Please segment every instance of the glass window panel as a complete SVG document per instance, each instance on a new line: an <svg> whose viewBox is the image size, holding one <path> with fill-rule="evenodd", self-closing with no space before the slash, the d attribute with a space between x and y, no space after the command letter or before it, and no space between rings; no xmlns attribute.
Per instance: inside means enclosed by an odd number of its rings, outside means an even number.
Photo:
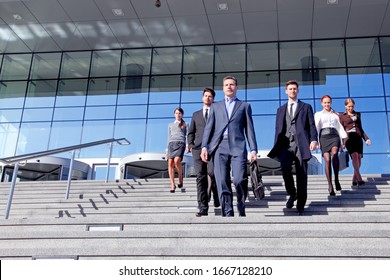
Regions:
<svg viewBox="0 0 390 280"><path fill-rule="evenodd" d="M145 104L148 102L149 88L149 77L143 76L136 77L124 77L120 79L118 99L118 104L124 105L125 104Z"/></svg>
<svg viewBox="0 0 390 280"><path fill-rule="evenodd" d="M319 69L319 74L321 78L314 82L314 90L316 98L320 98L326 94L332 96L332 98L339 97L344 97L344 98L348 97L348 82L346 73L346 69Z"/></svg>
<svg viewBox="0 0 390 280"><path fill-rule="evenodd" d="M116 77L111 79L91 79L90 81L87 98L87 105L116 105L117 94L118 80Z"/></svg>
<svg viewBox="0 0 390 280"><path fill-rule="evenodd" d="M115 138L124 138L128 139L131 143L130 145L115 145L113 151L113 157L123 157L129 154L143 152L145 151L144 146L145 139L146 121L145 119L140 119L138 120L117 120L115 126Z"/></svg>
<svg viewBox="0 0 390 280"><path fill-rule="evenodd" d="M168 138L168 124L174 121L173 112L171 112L171 119L149 119L147 124L146 135L146 139L145 152L153 152L164 153L167 146Z"/></svg>
<svg viewBox="0 0 390 280"><path fill-rule="evenodd" d="M312 61L310 45L310 41L304 41L302 42L284 42L280 43L280 69L307 69L312 68Z"/></svg>
<svg viewBox="0 0 390 280"><path fill-rule="evenodd" d="M22 123L20 130L18 139L16 155L19 155L28 153L32 153L41 151L45 151L48 149L48 145L50 132L51 122L36 122L34 123Z"/></svg>
<svg viewBox="0 0 390 280"><path fill-rule="evenodd" d="M49 108L45 109L25 109L23 112L23 122L34 121L50 121L52 118L53 108Z"/></svg>
<svg viewBox="0 0 390 280"><path fill-rule="evenodd" d="M93 54L92 59L91 72L90 77L99 77L118 76L119 74L121 54L121 50L106 50L102 51L94 51Z"/></svg>
<svg viewBox="0 0 390 280"><path fill-rule="evenodd" d="M182 85L181 102L198 102L202 100L203 90L206 87L212 88L213 80L213 75L211 74L205 74L203 75L184 75L182 79Z"/></svg>
<svg viewBox="0 0 390 280"><path fill-rule="evenodd" d="M72 107L68 108L56 108L54 109L54 113L53 120L55 121L74 120L83 120L84 112L85 107Z"/></svg>
<svg viewBox="0 0 390 280"><path fill-rule="evenodd" d="M247 75L247 100L279 100L279 76L278 72L249 72Z"/></svg>
<svg viewBox="0 0 390 280"><path fill-rule="evenodd" d="M390 148L389 143L388 125L386 121L388 115L384 112L382 113L362 113L361 115L362 125L365 132L372 141L372 145L368 146L364 144L363 153L364 151L364 157L366 153L388 153ZM356 102L355 107L357 111L363 111L364 105ZM365 161L365 157L364 159L361 161Z"/></svg>
<svg viewBox="0 0 390 280"><path fill-rule="evenodd" d="M388 154L377 155L369 154L364 154L364 156L361 162L360 173L363 174L388 174L388 173L390 169L390 159L388 155ZM352 174L353 172L351 165L350 166L347 170Z"/></svg>
<svg viewBox="0 0 390 280"><path fill-rule="evenodd" d="M180 86L181 80L179 75L175 76L155 76L151 78L150 99L149 103L178 103L180 99Z"/></svg>
<svg viewBox="0 0 390 280"><path fill-rule="evenodd" d="M214 46L210 45L211 46L202 46L184 47L184 52L183 73L194 73L211 72L213 71L214 53Z"/></svg>
<svg viewBox="0 0 390 280"><path fill-rule="evenodd" d="M25 107L52 107L54 104L57 85L57 81L53 80L39 80L37 81L33 81L29 82L27 96L25 103Z"/></svg>
<svg viewBox="0 0 390 280"><path fill-rule="evenodd" d="M148 110L148 117L151 118L174 117L174 109L180 106L179 105L178 103L173 103L171 104L153 105L149 105Z"/></svg>
<svg viewBox="0 0 390 280"><path fill-rule="evenodd" d="M380 40L380 45L382 60L382 65L390 65L390 37L382 37Z"/></svg>
<svg viewBox="0 0 390 280"><path fill-rule="evenodd" d="M223 100L224 98L223 85L223 79L228 75L224 73L219 73L221 74L215 74L214 79L214 91L216 92L216 96L215 101ZM245 101L246 99L245 74L241 73L232 73L228 76L233 76L237 79L238 85L237 97L241 100Z"/></svg>
<svg viewBox="0 0 390 280"><path fill-rule="evenodd" d="M76 106L85 105L86 95L87 83L87 79L73 79L69 80L60 80L58 87L58 91L56 99L56 107L67 106Z"/></svg>
<svg viewBox="0 0 390 280"><path fill-rule="evenodd" d="M61 56L61 53L36 53L33 57L32 71L31 76L32 79L57 79L58 77L59 68Z"/></svg>
<svg viewBox="0 0 390 280"><path fill-rule="evenodd" d="M383 75L385 91L385 95L390 96L390 67L383 67Z"/></svg>
<svg viewBox="0 0 390 280"><path fill-rule="evenodd" d="M26 90L27 82L0 82L0 108L23 108L26 92Z"/></svg>
<svg viewBox="0 0 390 280"><path fill-rule="evenodd" d="M61 78L77 78L88 77L90 65L91 57L91 51L83 51L81 52L64 52L63 54L61 72Z"/></svg>
<svg viewBox="0 0 390 280"><path fill-rule="evenodd" d="M87 143L89 142L102 140L112 138L114 130L114 120L110 121L85 121L82 134L82 143ZM81 150L80 154L80 158L107 158L109 154L109 145L98 145L100 146L86 148Z"/></svg>
<svg viewBox="0 0 390 280"><path fill-rule="evenodd" d="M49 149L53 149L80 144L81 135L82 127L82 121L72 121L70 122L53 122L51 132L49 147ZM63 153L65 154L69 156L69 153Z"/></svg>
<svg viewBox="0 0 390 280"><path fill-rule="evenodd" d="M215 51L215 72L227 72L240 71L244 71L246 67L246 48L245 44L237 44L233 45L224 45L216 46Z"/></svg>
<svg viewBox="0 0 390 280"><path fill-rule="evenodd" d="M28 78L30 69L31 59L31 54L15 54L13 55L4 55L0 78L2 80L23 80Z"/></svg>
<svg viewBox="0 0 390 280"><path fill-rule="evenodd" d="M85 112L85 120L89 120L108 119L114 119L115 117L115 106L97 106L95 107L86 107Z"/></svg>
<svg viewBox="0 0 390 280"><path fill-rule="evenodd" d="M116 119L138 118L146 118L147 109L147 105L138 105L134 106L118 106L117 108Z"/></svg>
<svg viewBox="0 0 390 280"><path fill-rule="evenodd" d="M174 47L172 48L155 48L153 51L153 57L152 74L177 74L181 73L182 65L182 47Z"/></svg>
<svg viewBox="0 0 390 280"><path fill-rule="evenodd" d="M21 117L22 111L21 109L12 110L6 109L1 110L0 108L0 122L19 122L21 121Z"/></svg>
<svg viewBox="0 0 390 280"><path fill-rule="evenodd" d="M188 103L186 104L182 104L181 107L183 109L184 113L183 120L187 122L189 126L192 116L194 112L202 109L203 107L203 103Z"/></svg>
<svg viewBox="0 0 390 280"><path fill-rule="evenodd" d="M252 114L256 115L275 114L277 110L277 109L280 105L279 101L251 101L250 104L252 108Z"/></svg>
<svg viewBox="0 0 390 280"><path fill-rule="evenodd" d="M132 50L124 50L122 56L122 63L121 76L136 76L149 75L150 73L151 57L151 53L152 49L134 49Z"/></svg>
<svg viewBox="0 0 390 280"><path fill-rule="evenodd" d="M303 73L301 70L297 70L299 71L283 71L280 73L281 87L280 85L281 95L281 99L283 100L287 100L287 96L285 92L285 85L287 81L292 80L296 80L299 84L299 94L298 98L301 99L306 99L313 98L314 95L313 90L312 80L303 80L299 78L302 77Z"/></svg>
<svg viewBox="0 0 390 280"><path fill-rule="evenodd" d="M377 98L373 97L369 98L362 98L356 97L358 98L353 98L356 103L355 107L357 111L364 112L373 112L384 111L386 110L385 103L385 98ZM341 110L339 110L345 112L345 108L344 103L346 98L340 100ZM359 108L356 107L360 106L359 107Z"/></svg>
<svg viewBox="0 0 390 280"><path fill-rule="evenodd" d="M380 61L379 48L378 40L375 38L364 38L362 39L346 39L346 43L347 61L348 66L376 66L380 65Z"/></svg>
<svg viewBox="0 0 390 280"><path fill-rule="evenodd" d="M274 144L276 115L272 115L273 116L253 116L254 125L255 129L256 137L258 148L258 150L271 150ZM273 112L276 114L276 110Z"/></svg>
<svg viewBox="0 0 390 280"><path fill-rule="evenodd" d="M94 169L93 180L106 180L107 174L107 164L94 164L93 166ZM115 180L115 173L117 166L112 164L111 163L109 170L109 175L108 180Z"/></svg>
<svg viewBox="0 0 390 280"><path fill-rule="evenodd" d="M247 71L260 70L278 70L278 43L260 43L258 44L248 44L247 49Z"/></svg>
<svg viewBox="0 0 390 280"><path fill-rule="evenodd" d="M341 67L346 67L345 57L344 40L337 39L339 40L320 40L312 42L313 58L313 64L314 68L318 68Z"/></svg>
<svg viewBox="0 0 390 280"><path fill-rule="evenodd" d="M350 96L352 97L363 96L361 97L368 96L384 96L381 69L378 67L372 67L370 68L353 68L349 69L349 80Z"/></svg>
<svg viewBox="0 0 390 280"><path fill-rule="evenodd" d="M1 123L0 126L0 158L8 157L13 156L15 155L16 143L17 143L19 128L19 123Z"/></svg>

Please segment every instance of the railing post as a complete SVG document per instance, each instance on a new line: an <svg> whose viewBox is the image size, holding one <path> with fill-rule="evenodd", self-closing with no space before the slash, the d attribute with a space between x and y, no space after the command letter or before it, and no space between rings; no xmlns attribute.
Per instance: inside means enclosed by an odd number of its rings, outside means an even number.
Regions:
<svg viewBox="0 0 390 280"><path fill-rule="evenodd" d="M106 184L108 182L110 170L110 164L112 155L113 143L111 143L113 142L109 143L109 154L107 162L106 178L105 180Z"/></svg>
<svg viewBox="0 0 390 280"><path fill-rule="evenodd" d="M72 174L73 166L75 155L75 150L74 150L70 153L72 154L71 158L71 162L70 163L68 176L67 185L66 194L65 199L68 199L69 197L70 188L71 184Z"/></svg>
<svg viewBox="0 0 390 280"><path fill-rule="evenodd" d="M19 163L15 163L14 168L10 190L8 199L7 204L5 216L5 219L8 219L11 205L12 203L13 195L16 182L18 170L19 170Z"/></svg>

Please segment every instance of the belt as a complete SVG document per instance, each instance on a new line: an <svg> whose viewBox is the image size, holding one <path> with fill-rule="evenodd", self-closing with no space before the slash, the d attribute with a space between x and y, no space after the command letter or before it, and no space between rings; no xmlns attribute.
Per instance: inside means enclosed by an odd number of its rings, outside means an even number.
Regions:
<svg viewBox="0 0 390 280"><path fill-rule="evenodd" d="M321 129L320 134L321 135L328 135L333 134L331 135L336 134L338 134L336 129L331 127L327 127L329 128L325 128Z"/></svg>

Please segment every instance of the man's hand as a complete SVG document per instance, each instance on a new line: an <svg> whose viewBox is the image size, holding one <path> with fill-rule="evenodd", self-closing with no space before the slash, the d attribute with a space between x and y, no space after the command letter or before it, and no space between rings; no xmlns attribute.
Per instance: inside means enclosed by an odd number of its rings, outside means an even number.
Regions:
<svg viewBox="0 0 390 280"><path fill-rule="evenodd" d="M257 154L253 152L251 152L249 156L249 161L252 162L257 160Z"/></svg>
<svg viewBox="0 0 390 280"><path fill-rule="evenodd" d="M310 150L313 151L317 149L318 147L318 143L316 141L312 141L310 144Z"/></svg>
<svg viewBox="0 0 390 280"><path fill-rule="evenodd" d="M208 151L206 149L202 149L201 156L202 161L207 162L208 162Z"/></svg>

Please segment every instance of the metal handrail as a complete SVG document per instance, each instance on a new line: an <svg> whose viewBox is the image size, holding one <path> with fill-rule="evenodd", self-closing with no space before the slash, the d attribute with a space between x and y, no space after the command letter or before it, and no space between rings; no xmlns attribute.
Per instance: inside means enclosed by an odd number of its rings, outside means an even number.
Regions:
<svg viewBox="0 0 390 280"><path fill-rule="evenodd" d="M66 152L72 152L71 162L70 162L65 199L68 199L70 190L71 181L75 151L84 148L105 144L110 144L110 150L108 158L106 179L106 183L108 180L112 150L112 143L116 142L121 145L127 145L131 143L125 138L111 138L109 139L101 140L87 143L60 148L44 151L32 153L10 157L0 159L0 162L7 164L14 164L14 168L12 180L8 199L6 209L5 215L5 219L8 219L14 191L15 187L17 174L19 169L19 162L50 155Z"/></svg>

